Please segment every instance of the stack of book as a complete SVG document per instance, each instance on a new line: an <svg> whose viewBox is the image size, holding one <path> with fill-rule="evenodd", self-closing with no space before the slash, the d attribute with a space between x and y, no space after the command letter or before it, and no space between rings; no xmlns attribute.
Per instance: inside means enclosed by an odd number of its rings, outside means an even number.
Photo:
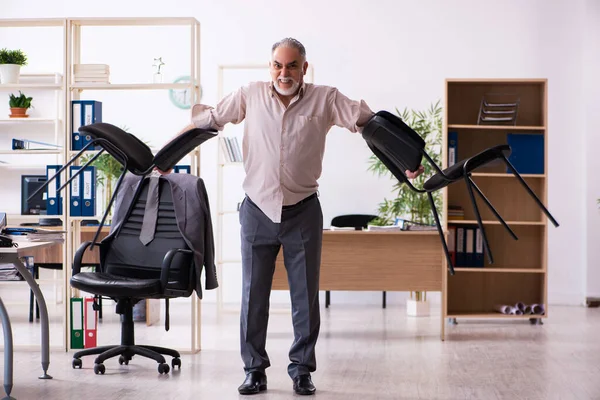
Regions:
<svg viewBox="0 0 600 400"><path fill-rule="evenodd" d="M242 162L242 154L240 146L238 142L237 137L221 137L220 140L221 149L224 156L226 162Z"/></svg>
<svg viewBox="0 0 600 400"><path fill-rule="evenodd" d="M75 64L73 72L74 74L74 81L77 83L85 82L90 83L110 83L109 80L110 70L108 65L104 64Z"/></svg>
<svg viewBox="0 0 600 400"><path fill-rule="evenodd" d="M450 205L448 208L448 220L464 220L464 211L462 207L458 206L454 206Z"/></svg>

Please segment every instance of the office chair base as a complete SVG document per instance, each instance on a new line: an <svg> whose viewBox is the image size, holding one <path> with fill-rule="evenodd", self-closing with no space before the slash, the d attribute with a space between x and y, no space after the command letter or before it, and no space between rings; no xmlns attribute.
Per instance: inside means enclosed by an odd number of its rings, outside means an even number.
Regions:
<svg viewBox="0 0 600 400"><path fill-rule="evenodd" d="M134 355L138 355L155 360L159 363L157 371L161 374L169 374L170 368L162 354L168 355L173 357L172 364L173 370L176 367L181 368L180 353L175 350L156 346L144 345L115 345L113 346L101 346L79 351L74 354L72 364L73 368L82 368L82 362L81 357L89 355L98 355L95 360L94 371L97 374L104 374L105 370L104 361L113 357L120 356L118 361L120 365L128 365Z"/></svg>

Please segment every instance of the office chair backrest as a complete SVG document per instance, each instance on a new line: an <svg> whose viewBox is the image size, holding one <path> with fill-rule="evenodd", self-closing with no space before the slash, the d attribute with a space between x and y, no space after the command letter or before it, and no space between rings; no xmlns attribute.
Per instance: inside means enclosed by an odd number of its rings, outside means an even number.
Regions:
<svg viewBox="0 0 600 400"><path fill-rule="evenodd" d="M331 222L331 226L338 227L354 227L357 231L367 227L369 222L378 217L376 215L358 214L348 214L346 215L340 215L333 218Z"/></svg>
<svg viewBox="0 0 600 400"><path fill-rule="evenodd" d="M425 141L411 128L407 125L398 117L386 111L380 111L373 115L363 128L362 135L370 149L377 156L399 181L404 182L408 181L405 175L405 170L415 171L420 166L425 146Z"/></svg>
<svg viewBox="0 0 600 400"><path fill-rule="evenodd" d="M123 162L122 152L127 156L127 169L134 174L139 175L147 171L153 164L154 157L150 148L135 136L113 125L106 123L95 123L78 128L80 132L88 134L95 139L103 139L101 146L118 161Z"/></svg>
<svg viewBox="0 0 600 400"><path fill-rule="evenodd" d="M146 247L139 239L145 211L149 179L144 177L139 195L134 199L128 215L125 219L120 230L107 245L104 256L103 271L107 273L128 277L142 279L159 279L161 271L162 261L166 253L172 248L189 249L178 228L170 185L165 179L159 179L159 207L154 238ZM195 282L193 256L177 253L174 258L170 268L169 285L169 292L182 291L185 297L192 293Z"/></svg>

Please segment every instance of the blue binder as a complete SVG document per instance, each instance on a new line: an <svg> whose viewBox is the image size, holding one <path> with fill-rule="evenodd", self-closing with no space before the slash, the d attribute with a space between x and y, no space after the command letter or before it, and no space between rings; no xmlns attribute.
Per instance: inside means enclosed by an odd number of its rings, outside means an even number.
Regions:
<svg viewBox="0 0 600 400"><path fill-rule="evenodd" d="M80 183L82 191L81 210L81 216L95 216L96 202L96 167L87 166L80 175Z"/></svg>
<svg viewBox="0 0 600 400"><path fill-rule="evenodd" d="M53 181L49 183L46 189L46 195L47 215L62 215L62 197L58 191L61 185L61 178L59 174ZM62 165L46 165L46 179L48 180L55 175Z"/></svg>
<svg viewBox="0 0 600 400"><path fill-rule="evenodd" d="M174 172L177 173L185 173L190 174L191 172L191 166L189 165L176 165L174 168Z"/></svg>
<svg viewBox="0 0 600 400"><path fill-rule="evenodd" d="M82 193L81 182L81 174L76 179L72 180L70 184L71 193L70 198L70 205L69 210L70 216L81 216L82 214L81 197ZM70 166L70 176L72 176L80 170L82 166Z"/></svg>
<svg viewBox="0 0 600 400"><path fill-rule="evenodd" d="M523 134L509 133L507 136L507 142L511 147L512 151L508 159L515 168L521 174L544 174L544 134ZM508 174L512 172L507 168Z"/></svg>
<svg viewBox="0 0 600 400"><path fill-rule="evenodd" d="M99 122L102 122L102 102L93 100L73 100L71 105L72 109L72 142L73 150L80 150L91 141L91 137L88 135L79 135L79 129L81 126L88 125ZM96 149L96 146L92 146L87 149L92 150Z"/></svg>

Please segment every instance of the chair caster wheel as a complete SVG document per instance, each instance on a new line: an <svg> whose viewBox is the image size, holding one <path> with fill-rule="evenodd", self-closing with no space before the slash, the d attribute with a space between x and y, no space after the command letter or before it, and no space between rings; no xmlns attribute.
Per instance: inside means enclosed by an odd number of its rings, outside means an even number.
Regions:
<svg viewBox="0 0 600 400"><path fill-rule="evenodd" d="M162 363L158 365L158 372L161 374L168 374L170 370L170 369L169 365L165 363Z"/></svg>
<svg viewBox="0 0 600 400"><path fill-rule="evenodd" d="M173 371L177 366L180 370L181 366L181 362L180 358L173 358L172 361L172 365Z"/></svg>
<svg viewBox="0 0 600 400"><path fill-rule="evenodd" d="M74 358L72 361L72 365L73 369L79 368L80 370L82 367L82 360L77 358Z"/></svg>
<svg viewBox="0 0 600 400"><path fill-rule="evenodd" d="M94 367L94 373L98 375L99 374L104 374L105 372L105 368L104 364L100 363L101 364L95 364Z"/></svg>
<svg viewBox="0 0 600 400"><path fill-rule="evenodd" d="M118 360L119 364L122 365L124 365L122 364L128 365L129 361L129 359L125 357L122 355L121 355Z"/></svg>

